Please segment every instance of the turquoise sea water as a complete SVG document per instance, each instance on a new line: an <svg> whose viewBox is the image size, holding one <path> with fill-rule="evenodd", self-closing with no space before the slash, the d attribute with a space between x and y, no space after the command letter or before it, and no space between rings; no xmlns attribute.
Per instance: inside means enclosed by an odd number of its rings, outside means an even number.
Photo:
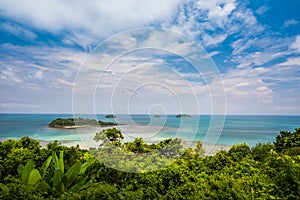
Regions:
<svg viewBox="0 0 300 200"><path fill-rule="evenodd" d="M145 115L117 115L117 119L105 119L104 115L97 115L97 120L110 121L116 121L121 124L127 124L119 127L123 130L124 128L125 140L131 140L135 137L142 137L149 141L157 141L165 138L176 137L182 138L188 141L204 140L207 135L207 132L212 121L210 115L196 116L189 118L177 118L173 115L162 116L161 118L156 118ZM231 145L235 143L241 143L245 142L252 146L259 142L273 142L277 134L282 130L292 131L296 128L300 127L300 116L251 116L229 115L225 117L224 125L219 138L213 126L209 133L212 138L215 136L218 144ZM13 138L20 138L23 136L29 136L36 139L50 141L57 140L74 143L78 142L82 139L75 130L68 130L50 129L47 126L51 121L59 117L64 118L74 116L71 114L0 114L0 139ZM135 129L137 133L131 134Z"/></svg>

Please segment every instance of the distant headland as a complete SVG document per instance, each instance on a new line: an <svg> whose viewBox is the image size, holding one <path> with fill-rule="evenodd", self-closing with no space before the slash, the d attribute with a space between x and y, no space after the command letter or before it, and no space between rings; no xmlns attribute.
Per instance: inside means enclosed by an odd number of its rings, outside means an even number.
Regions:
<svg viewBox="0 0 300 200"><path fill-rule="evenodd" d="M108 115L106 115L105 118L116 118L116 115L110 114Z"/></svg>
<svg viewBox="0 0 300 200"><path fill-rule="evenodd" d="M115 126L119 124L112 122L110 122L98 121L94 119L82 118L57 118L49 123L48 127L54 128L71 129L87 127L94 126Z"/></svg>
<svg viewBox="0 0 300 200"><path fill-rule="evenodd" d="M191 115L185 114L180 114L175 116L177 117L175 118L191 118Z"/></svg>

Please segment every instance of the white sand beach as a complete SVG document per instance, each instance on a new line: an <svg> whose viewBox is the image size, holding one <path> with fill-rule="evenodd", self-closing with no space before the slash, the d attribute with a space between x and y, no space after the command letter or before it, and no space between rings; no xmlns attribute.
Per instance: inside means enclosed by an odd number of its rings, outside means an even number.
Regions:
<svg viewBox="0 0 300 200"><path fill-rule="evenodd" d="M80 148L84 149L88 149L92 147L97 147L100 145L93 140L95 133L105 129L112 128L116 128L121 130L125 138L124 139L125 142L134 140L136 138L142 138L148 143L156 143L162 140L168 138L162 138L159 136L159 132L164 131L176 132L177 129L169 127L144 126L130 125L116 125L118 126L102 127L98 126L98 127L89 126L71 127L66 127L66 130L72 129L77 131L79 136L80 140L63 140L57 139L62 145L71 146L75 146L79 145ZM229 150L231 146L228 145L207 143L203 142L203 147L205 151L205 155L212 155L216 154L219 150ZM197 141L184 141L183 145L187 148L195 148ZM41 145L44 146L50 141L41 141ZM173 137L176 137L176 133Z"/></svg>

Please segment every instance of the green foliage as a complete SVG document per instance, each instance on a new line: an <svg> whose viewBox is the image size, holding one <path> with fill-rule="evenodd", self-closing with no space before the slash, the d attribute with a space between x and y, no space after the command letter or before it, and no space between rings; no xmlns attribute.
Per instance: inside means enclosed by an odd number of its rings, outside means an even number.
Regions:
<svg viewBox="0 0 300 200"><path fill-rule="evenodd" d="M60 151L60 155L59 159L54 151L52 154L52 159L54 164L55 170L61 170L63 174L64 172L64 166L63 155L63 151Z"/></svg>
<svg viewBox="0 0 300 200"><path fill-rule="evenodd" d="M47 172L48 167L50 166L52 159L52 158L50 155L41 167L39 172L40 172L42 178L44 178Z"/></svg>
<svg viewBox="0 0 300 200"><path fill-rule="evenodd" d="M151 151L151 146L145 143L143 139L141 138L137 138L132 142L128 142L124 144L126 150L133 152L137 154L143 153L147 153L147 152Z"/></svg>
<svg viewBox="0 0 300 200"><path fill-rule="evenodd" d="M228 155L231 156L234 161L240 161L247 156L251 154L251 150L249 146L250 145L248 145L244 143L245 144L236 144L232 146L228 152Z"/></svg>
<svg viewBox="0 0 300 200"><path fill-rule="evenodd" d="M134 172L144 172L133 169L152 170L155 165L159 169L148 173L128 173L116 170L94 160L90 153L75 147L64 147L55 142L51 143L45 148L41 148L36 141L25 138L23 142L12 140L0 143L1 166L4 168L0 178L0 199L290 199L295 200L300 199L300 155L290 153L298 147L294 139L281 139L281 133L278 144L258 144L250 150L249 146L245 144L236 144L227 152L223 150L212 156L200 156L203 143L199 142L194 149L183 149L180 139L172 139L164 140L156 144L147 144L141 139L111 147L107 146L91 151L101 160L111 160L121 169L129 168ZM294 145L285 145L281 151L273 150L282 141ZM173 155L182 155L173 162L167 162L168 157ZM106 139L110 145L117 141L122 141L118 135L118 139ZM285 137L296 137L285 133ZM153 157L152 153L157 153L159 157ZM6 173L7 168L14 173ZM5 163L13 164L14 169ZM125 150L125 155L120 153ZM141 156L145 153L149 156ZM15 154L19 158L13 158ZM34 155L31 150L35 151Z"/></svg>
<svg viewBox="0 0 300 200"><path fill-rule="evenodd" d="M18 169L21 179L22 184L28 187L28 189L32 189L43 192L47 192L51 188L50 185L52 185L53 193L63 194L69 189L73 191L75 189L79 190L88 178L83 178L82 181L76 184L72 185L79 175L84 174L87 168L91 166L95 162L94 158L89 160L83 164L79 161L78 161L68 169L64 175L64 168L63 153L61 150L59 158L53 151L53 155L46 160L42 166L40 170L34 169L34 164L32 160L30 160L26 163L25 167L21 164ZM51 160L53 161L53 165L54 169L52 169L53 177L49 179L50 178L45 178L47 170L50 165ZM52 173L49 173L51 177Z"/></svg>
<svg viewBox="0 0 300 200"><path fill-rule="evenodd" d="M30 174L28 180L27 185L30 187L34 187L32 186L36 185L37 182L41 180L41 176L38 170L37 169L33 169Z"/></svg>
<svg viewBox="0 0 300 200"><path fill-rule="evenodd" d="M300 155L299 146L300 148L300 128L296 128L294 132L285 131L281 131L279 135L277 136L276 137L276 142L274 142L276 152L286 152L288 155L291 150L293 152L293 154ZM294 149L292 150L290 149Z"/></svg>
<svg viewBox="0 0 300 200"><path fill-rule="evenodd" d="M176 139L167 139L162 141L157 144L157 149L159 150L160 154L167 157L168 158L175 157L179 157L182 152L183 149L182 140L178 138L174 138Z"/></svg>
<svg viewBox="0 0 300 200"><path fill-rule="evenodd" d="M270 191L271 194L275 196L275 195L280 196L287 199L296 199L300 197L300 168L299 157L298 159L294 159L286 155L282 155L274 154L273 155L269 157L266 161L262 170L262 173L265 173L274 184L274 188Z"/></svg>
<svg viewBox="0 0 300 200"><path fill-rule="evenodd" d="M201 141L197 141L195 149L195 152L199 154L200 156L204 156L205 152L205 150L203 148L203 143Z"/></svg>
<svg viewBox="0 0 300 200"><path fill-rule="evenodd" d="M19 166L20 171L19 171L22 176L22 182L24 185L28 185L28 180L32 170L34 169L34 164L32 160L29 160L26 164L24 168L23 169L22 164L20 168Z"/></svg>
<svg viewBox="0 0 300 200"><path fill-rule="evenodd" d="M39 141L32 139L27 136L23 137L18 141L20 142L22 147L33 151L35 152L40 150L40 148Z"/></svg>
<svg viewBox="0 0 300 200"><path fill-rule="evenodd" d="M117 146L119 146L122 139L124 139L124 137L121 132L121 131L115 128L111 128L109 129L101 130L99 133L98 131L94 137L94 140L97 142L102 141L101 145L108 144L106 143L111 142L113 143Z"/></svg>
<svg viewBox="0 0 300 200"><path fill-rule="evenodd" d="M264 143L266 144L260 143L257 144L251 149L253 158L256 160L262 161L266 159L266 158L270 156L275 148L273 144L269 143Z"/></svg>
<svg viewBox="0 0 300 200"><path fill-rule="evenodd" d="M106 122L99 120L98 122L100 126L115 126L119 124L112 122Z"/></svg>
<svg viewBox="0 0 300 200"><path fill-rule="evenodd" d="M0 199L3 200L23 200L28 199L37 200L41 200L45 199L42 194L38 192L36 193L31 190L29 190L27 186L22 184L18 178L10 176L7 176L4 180L5 184L1 183L0 184Z"/></svg>
<svg viewBox="0 0 300 200"><path fill-rule="evenodd" d="M14 175L18 174L17 173L16 168L17 170L19 164L25 164L28 160L32 159L36 161L38 164L42 163L46 156L44 154L44 150L40 148L39 141L32 139L28 137L24 137L19 140L6 140L2 142L0 142L0 174L1 176L5 176L9 174Z"/></svg>

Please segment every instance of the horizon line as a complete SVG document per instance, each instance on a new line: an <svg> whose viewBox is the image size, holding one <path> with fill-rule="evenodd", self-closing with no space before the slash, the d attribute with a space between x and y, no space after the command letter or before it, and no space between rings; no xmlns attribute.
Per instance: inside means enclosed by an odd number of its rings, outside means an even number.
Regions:
<svg viewBox="0 0 300 200"><path fill-rule="evenodd" d="M154 114L149 114L151 115L162 115L160 116L169 115L176 115L185 114L193 116L209 115L210 116L300 116L300 114L264 114L256 113L258 114L246 113L233 113L219 114L203 113L199 114L181 113L172 113L162 114L156 113ZM94 115L96 114L94 113L82 113L78 114L70 113L41 113L43 112L39 113L19 112L0 112L0 114L5 114L3 115L10 114L22 114L45 115L47 114L52 115ZM116 115L150 115L146 113L130 113L132 114L124 113L97 113L96 115L107 115L111 114Z"/></svg>

